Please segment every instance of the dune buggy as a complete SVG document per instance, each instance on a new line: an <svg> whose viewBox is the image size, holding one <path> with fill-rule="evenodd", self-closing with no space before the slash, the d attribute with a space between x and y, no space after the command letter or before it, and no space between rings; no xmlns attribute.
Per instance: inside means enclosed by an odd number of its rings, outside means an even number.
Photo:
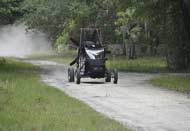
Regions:
<svg viewBox="0 0 190 131"><path fill-rule="evenodd" d="M118 71L115 69L111 71L106 68L106 62L108 59L106 58L106 54L110 52L105 48L106 47L102 45L101 34L100 30L96 28L83 28L81 29L80 38L80 42L78 42L71 38L71 41L76 44L78 44L78 54L75 60L73 60L70 64L70 66L76 64L76 68L75 69L71 67L68 70L68 78L69 82L74 82L76 77L76 83L79 84L80 84L81 80L81 78L87 78L89 77L94 79L99 78L105 78L106 83L107 82L111 82L111 78L113 78L113 83L116 84L118 83Z"/></svg>

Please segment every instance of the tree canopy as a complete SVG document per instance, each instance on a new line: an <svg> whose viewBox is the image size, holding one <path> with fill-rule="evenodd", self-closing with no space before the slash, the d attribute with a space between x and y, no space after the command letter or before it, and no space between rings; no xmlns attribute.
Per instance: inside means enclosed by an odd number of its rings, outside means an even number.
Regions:
<svg viewBox="0 0 190 131"><path fill-rule="evenodd" d="M0 25L11 24L15 22L15 20L16 20L22 16L23 14L23 10L22 12L20 5L22 1L23 3L23 0L1 0L0 3Z"/></svg>
<svg viewBox="0 0 190 131"><path fill-rule="evenodd" d="M0 0L0 24L10 24L22 16L22 20L26 23L29 29L33 30L37 29L47 34L53 43L55 48L61 44L67 44L70 36L74 37L78 40L79 36L79 28L84 27L95 26L103 30L103 39L105 44L123 43L124 40L133 44L143 44L149 46L151 50L158 47L158 45L162 45L163 49L161 55L166 56L168 61L168 66L173 69L186 69L190 68L190 2L187 0L52 0ZM150 55L156 54L153 50Z"/></svg>

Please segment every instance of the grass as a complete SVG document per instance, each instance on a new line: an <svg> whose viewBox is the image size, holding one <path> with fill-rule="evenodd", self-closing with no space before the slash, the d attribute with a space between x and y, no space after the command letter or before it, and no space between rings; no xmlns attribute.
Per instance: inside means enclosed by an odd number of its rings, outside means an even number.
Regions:
<svg viewBox="0 0 190 131"><path fill-rule="evenodd" d="M38 68L26 63L22 63L10 60L5 61L0 59L0 131L130 131L117 122L106 117L96 112L92 109L86 105L79 101L73 98L69 97L62 92L54 88L48 86L44 84L39 81Z"/></svg>
<svg viewBox="0 0 190 131"><path fill-rule="evenodd" d="M190 76L179 76L169 75L165 75L167 76L163 76L154 78L150 81L153 85L165 88L172 90L183 92L188 92L189 94L190 90Z"/></svg>
<svg viewBox="0 0 190 131"><path fill-rule="evenodd" d="M117 69L122 71L135 72L145 72L149 73L162 72L166 72L167 70L167 64L165 59L160 57L148 57L138 58L133 60L129 60L123 57L117 57L114 59L112 58L109 62L108 60L107 66L112 69L116 68Z"/></svg>
<svg viewBox="0 0 190 131"><path fill-rule="evenodd" d="M68 64L73 61L76 57L77 56L77 52L75 51L64 51L64 52L57 54L57 53L41 54L37 54L29 56L28 55L29 59L36 60L48 60L60 63Z"/></svg>
<svg viewBox="0 0 190 131"><path fill-rule="evenodd" d="M167 64L165 59L160 57L147 57L139 58L132 60L128 60L127 58L123 57L118 57L116 56L115 58L111 57L110 56L107 62L107 66L109 69L113 69L115 68L121 71L136 72L145 72L149 73L164 72L168 72L167 68ZM35 55L30 57L33 59L38 59L49 60L54 61L60 63L69 64L76 56L76 52L74 51L66 51L60 54L48 55Z"/></svg>

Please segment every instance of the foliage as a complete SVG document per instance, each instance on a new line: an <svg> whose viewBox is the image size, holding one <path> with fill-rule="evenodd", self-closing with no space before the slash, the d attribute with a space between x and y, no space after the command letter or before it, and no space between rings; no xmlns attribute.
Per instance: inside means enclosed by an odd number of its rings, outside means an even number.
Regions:
<svg viewBox="0 0 190 131"><path fill-rule="evenodd" d="M58 0L53 1L47 0L36 1L26 0L23 4L23 9L29 10L27 14L26 12L24 19L30 30L31 29L37 29L49 35L50 40L51 40L56 44L55 47L57 47L59 43L60 44L64 44L68 43L69 37L71 32L78 29L79 31L80 26L77 25L79 25L83 22L82 20L88 16L88 8L85 4L80 3L76 0L71 2L70 0L66 0L62 1Z"/></svg>
<svg viewBox="0 0 190 131"><path fill-rule="evenodd" d="M13 24L15 21L16 20L22 16L23 14L23 10L21 10L20 5L23 0L1 0L0 3L0 26L3 25L9 24Z"/></svg>
<svg viewBox="0 0 190 131"><path fill-rule="evenodd" d="M79 40L79 32L81 27L86 27L95 26L103 30L103 44L113 44L117 43L121 44L125 42L129 43L132 45L137 44L147 48L150 48L149 55L157 55L160 53L154 50L160 46L164 47L163 55L167 57L168 65L169 68L178 70L183 69L188 70L190 67L190 3L188 0L118 0L86 0L84 1L78 0L10 0L2 0L0 3L0 12L0 16L4 16L0 23L13 23L17 16L22 16L23 11L24 13L23 21L28 25L29 29L37 29L47 34L53 43L55 48L59 47L60 44L64 45L68 43L71 36L78 40ZM19 5L23 1L21 10ZM9 15L8 19L4 18Z"/></svg>
<svg viewBox="0 0 190 131"><path fill-rule="evenodd" d="M190 76L172 75L163 75L165 76L161 76L154 78L150 81L153 85L158 86L164 88L165 88L176 91L185 92L189 93L190 91Z"/></svg>
<svg viewBox="0 0 190 131"><path fill-rule="evenodd" d="M138 58L134 60L129 60L125 58L120 57L120 58L118 57L117 59L111 58L113 59L110 59L107 63L108 68L112 69L116 69L115 68L121 71L136 72L154 73L163 72L168 72L167 68L167 64L165 59L164 58L156 57L148 57Z"/></svg>
<svg viewBox="0 0 190 131"><path fill-rule="evenodd" d="M68 26L67 24L65 28L59 37L57 38L56 43L58 45L63 44L67 44L67 43L69 40L69 34L74 28L75 30L75 27L76 25L74 20L72 20L68 22Z"/></svg>
<svg viewBox="0 0 190 131"><path fill-rule="evenodd" d="M146 23L147 26L144 27L145 34L147 34L147 37L145 37L149 42L150 46L157 46L160 44L164 45L165 49L165 56L167 56L168 66L169 68L177 70L183 69L187 70L190 66L190 43L189 45L190 39L189 40L190 32L190 21L190 3L185 0L167 0L169 1L163 0L136 0L138 1L133 1L132 7L135 8L136 6L135 19L139 20L142 24Z"/></svg>

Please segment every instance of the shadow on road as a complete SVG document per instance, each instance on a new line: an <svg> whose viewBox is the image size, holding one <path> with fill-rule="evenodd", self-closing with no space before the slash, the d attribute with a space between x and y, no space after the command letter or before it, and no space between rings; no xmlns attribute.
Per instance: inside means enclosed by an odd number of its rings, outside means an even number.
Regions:
<svg viewBox="0 0 190 131"><path fill-rule="evenodd" d="M105 84L105 82L82 82L80 83L89 84Z"/></svg>

